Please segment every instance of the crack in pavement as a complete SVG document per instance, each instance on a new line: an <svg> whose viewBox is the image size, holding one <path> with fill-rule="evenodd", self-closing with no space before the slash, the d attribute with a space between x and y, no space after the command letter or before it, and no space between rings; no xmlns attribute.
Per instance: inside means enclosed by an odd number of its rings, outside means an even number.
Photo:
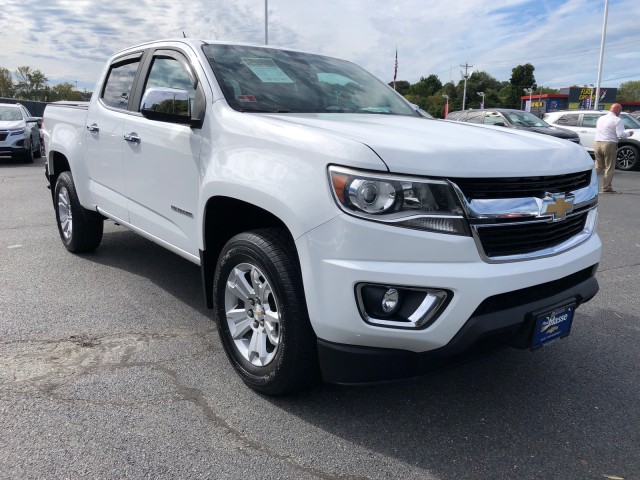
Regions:
<svg viewBox="0 0 640 480"><path fill-rule="evenodd" d="M248 450L258 452L285 463L302 474L326 480L339 479L361 480L367 477L330 473L305 465L302 460L278 451L235 428L214 410L202 389L188 386L172 366L177 363L200 358L210 358L213 351L219 348L219 344L210 338L215 329L195 333L174 332L109 335L102 336L74 335L61 339L4 341L0 343L4 347L0 356L0 398L11 398L17 396L27 396L31 399L53 400L57 402L114 407L131 407L167 403L188 402L195 406L207 422L222 432L237 451ZM115 373L116 386L115 395L119 395L117 386L130 395L129 399L91 398L92 392L86 397L82 396L83 387L99 387ZM149 381L152 391L144 391L134 376L143 374ZM180 341L188 341L190 345L199 347L181 356ZM161 357L147 361L135 358L147 353ZM134 380L120 373L130 368ZM162 378L169 379L167 388L162 392ZM114 393L113 384L107 383L108 393ZM131 383L122 385L116 382L123 378ZM138 391L129 390L129 385L140 386ZM160 373L161 378L150 378L153 372ZM94 395L103 396L99 389Z"/></svg>

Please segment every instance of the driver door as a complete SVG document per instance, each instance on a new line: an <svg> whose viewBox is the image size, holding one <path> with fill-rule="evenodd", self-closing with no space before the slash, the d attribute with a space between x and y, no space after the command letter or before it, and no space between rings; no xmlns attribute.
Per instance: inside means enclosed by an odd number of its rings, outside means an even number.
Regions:
<svg viewBox="0 0 640 480"><path fill-rule="evenodd" d="M200 153L202 142L201 130L187 125L148 119L139 114L128 117L125 122L123 131L125 139L123 153L126 188L127 192L129 217L131 224L167 244L197 257L199 253L197 244L198 230L196 221L199 189ZM148 64L148 71L142 93L153 87L165 87L186 90L194 103L197 95L202 95L196 86L197 82L185 56L175 50L155 50Z"/></svg>

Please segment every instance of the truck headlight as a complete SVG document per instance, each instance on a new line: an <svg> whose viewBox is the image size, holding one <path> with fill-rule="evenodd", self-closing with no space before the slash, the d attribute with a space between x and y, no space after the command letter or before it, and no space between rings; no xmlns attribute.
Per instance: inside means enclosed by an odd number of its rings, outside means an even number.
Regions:
<svg viewBox="0 0 640 480"><path fill-rule="evenodd" d="M10 130L9 132L9 136L16 135L23 135L25 132L25 128L19 128L21 129Z"/></svg>
<svg viewBox="0 0 640 480"><path fill-rule="evenodd" d="M339 207L348 214L365 219L406 228L461 235L471 235L459 201L447 180L416 178L387 174L378 174L363 172L342 167L332 166L328 170L330 183L335 200Z"/></svg>

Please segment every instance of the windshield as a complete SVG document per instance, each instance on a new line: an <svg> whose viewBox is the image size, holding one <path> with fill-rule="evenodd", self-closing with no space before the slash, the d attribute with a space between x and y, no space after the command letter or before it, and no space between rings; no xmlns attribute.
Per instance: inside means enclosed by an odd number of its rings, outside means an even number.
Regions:
<svg viewBox="0 0 640 480"><path fill-rule="evenodd" d="M20 108L4 106L0 106L0 121L12 121L23 120L22 115L19 109Z"/></svg>
<svg viewBox="0 0 640 480"><path fill-rule="evenodd" d="M241 111L280 112L337 112L387 114L414 116L418 115L405 100L389 87L361 68L347 61L316 55L258 47L210 44L202 47L223 90L225 97L232 108Z"/></svg>
<svg viewBox="0 0 640 480"><path fill-rule="evenodd" d="M522 111L518 112L504 112L504 114L509 120L512 124L516 126L531 127L550 127L546 122L534 115L528 112Z"/></svg>
<svg viewBox="0 0 640 480"><path fill-rule="evenodd" d="M623 122L625 128L630 129L640 129L640 122L636 119L630 115L626 114L621 114L620 117L622 118Z"/></svg>

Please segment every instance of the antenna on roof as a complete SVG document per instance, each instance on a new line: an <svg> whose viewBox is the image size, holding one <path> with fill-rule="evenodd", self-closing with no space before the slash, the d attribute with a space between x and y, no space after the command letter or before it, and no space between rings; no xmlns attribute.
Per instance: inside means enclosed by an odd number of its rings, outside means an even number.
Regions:
<svg viewBox="0 0 640 480"><path fill-rule="evenodd" d="M183 37L186 38L186 35L184 31L181 33L183 33Z"/></svg>

